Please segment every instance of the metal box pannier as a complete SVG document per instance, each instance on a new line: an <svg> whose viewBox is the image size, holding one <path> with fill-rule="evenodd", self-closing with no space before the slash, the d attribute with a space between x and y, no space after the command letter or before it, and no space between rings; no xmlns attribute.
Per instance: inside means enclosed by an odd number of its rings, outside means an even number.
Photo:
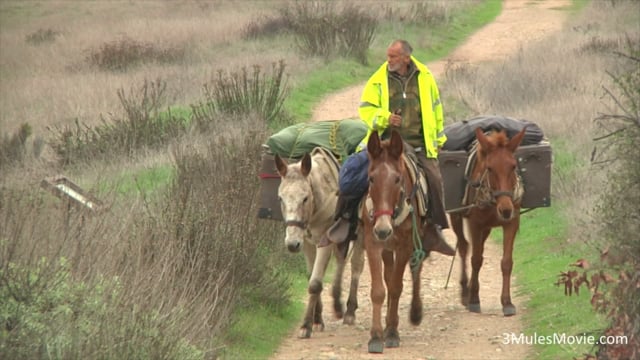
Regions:
<svg viewBox="0 0 640 360"><path fill-rule="evenodd" d="M444 185L444 201L446 210L452 210L461 206L466 184L465 175L465 169L468 157L467 152L463 150L455 151L448 151L442 150L439 155L439 164Z"/></svg>
<svg viewBox="0 0 640 360"><path fill-rule="evenodd" d="M259 172L260 182L260 208L259 206L257 217L262 219L283 220L280 204L278 198L278 188L280 184L280 176L277 171L274 159L274 155L266 152L262 154L261 161L261 167Z"/></svg>
<svg viewBox="0 0 640 360"><path fill-rule="evenodd" d="M551 206L550 192L552 160L552 150L549 142L545 141L539 143L539 144L520 146L516 152L516 158L518 162L520 174L522 178L525 191L522 201L521 208L528 208L547 207Z"/></svg>
<svg viewBox="0 0 640 360"><path fill-rule="evenodd" d="M552 150L549 142L544 141L537 144L520 146L516 152L516 157L525 190L521 207L526 208L549 207L551 204L550 193L552 158ZM465 150L457 151L441 151L439 155L439 163L443 179L445 198L445 209L449 211L461 207L466 184L465 171L468 155Z"/></svg>

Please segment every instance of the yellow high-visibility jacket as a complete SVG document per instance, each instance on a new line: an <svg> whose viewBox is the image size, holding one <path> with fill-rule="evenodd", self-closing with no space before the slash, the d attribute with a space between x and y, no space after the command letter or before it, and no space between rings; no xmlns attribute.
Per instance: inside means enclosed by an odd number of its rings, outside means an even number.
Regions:
<svg viewBox="0 0 640 360"><path fill-rule="evenodd" d="M422 123L425 147L425 154L427 158L437 158L439 149L447 140L443 130L443 111L439 93L434 77L425 65L410 56L419 71L418 76L418 84L421 108ZM362 93L359 111L360 118L368 125L368 133L359 145L359 150L365 149L370 135L374 131L378 131L379 135L389 126L389 118L391 114L389 107L388 72L387 68L388 62L385 62L369 79Z"/></svg>

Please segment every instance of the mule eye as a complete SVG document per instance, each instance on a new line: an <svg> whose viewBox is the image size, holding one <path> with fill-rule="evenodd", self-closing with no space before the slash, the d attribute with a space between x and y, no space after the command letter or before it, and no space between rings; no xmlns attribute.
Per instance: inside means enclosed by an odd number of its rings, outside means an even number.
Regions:
<svg viewBox="0 0 640 360"><path fill-rule="evenodd" d="M400 181L400 177L398 177L400 176L396 177L395 182L395 184L398 184Z"/></svg>
<svg viewBox="0 0 640 360"><path fill-rule="evenodd" d="M368 179L370 184L373 184L374 180L373 177L369 177L369 179Z"/></svg>
<svg viewBox="0 0 640 360"><path fill-rule="evenodd" d="M279 202L283 202L282 198L280 197L282 196L278 196L278 200Z"/></svg>
<svg viewBox="0 0 640 360"><path fill-rule="evenodd" d="M308 199L308 197L306 197L303 199L303 203L306 203Z"/></svg>

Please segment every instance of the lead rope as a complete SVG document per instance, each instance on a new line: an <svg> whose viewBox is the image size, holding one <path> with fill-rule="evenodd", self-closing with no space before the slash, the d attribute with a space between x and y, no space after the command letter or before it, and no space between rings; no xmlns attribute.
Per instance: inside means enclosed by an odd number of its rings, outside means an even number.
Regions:
<svg viewBox="0 0 640 360"><path fill-rule="evenodd" d="M413 235L412 237L414 245L414 251L410 259L410 265L412 273L415 275L419 269L422 262L426 256L426 254L422 246L422 242L419 235L417 228L416 215L412 206L410 210L412 215L412 230Z"/></svg>

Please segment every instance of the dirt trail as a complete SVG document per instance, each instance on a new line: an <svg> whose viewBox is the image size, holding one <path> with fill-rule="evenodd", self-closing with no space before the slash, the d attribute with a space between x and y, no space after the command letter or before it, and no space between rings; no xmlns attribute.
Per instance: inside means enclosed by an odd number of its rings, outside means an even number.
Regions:
<svg viewBox="0 0 640 360"><path fill-rule="evenodd" d="M326 280L322 297L325 307L325 332L313 332L311 339L297 339L297 328L283 342L271 359L506 359L524 359L530 349L527 345L505 345L502 340L505 333L521 334L523 330L521 316L527 311L524 298L518 294L517 278L513 278L512 298L518 310L518 315L508 318L503 317L499 297L501 286L500 262L502 247L488 240L484 254L484 262L480 275L480 294L483 314L470 313L459 303L459 258L456 258L448 288L444 288L452 258L433 253L424 263L422 275L422 292L424 311L422 324L416 327L409 324L408 317L411 289L409 272L405 272L405 284L400 303L400 348L386 349L382 355L367 354L367 345L371 321L370 288L370 278L367 263L361 278L359 293L359 306L354 327L343 325L341 320L333 319L330 295L330 279ZM527 0L505 0L502 12L494 22L479 30L446 59L427 64L437 80L443 76L447 64L465 63L476 65L486 61L498 61L515 53L529 42L538 40L559 31L568 13L561 9L570 5L570 0L531 1ZM313 120L358 117L357 108L364 82L329 96L314 110ZM450 244L455 245L455 236L448 229L445 234ZM347 267L343 300L347 298L349 271ZM306 295L298 300L306 303Z"/></svg>

